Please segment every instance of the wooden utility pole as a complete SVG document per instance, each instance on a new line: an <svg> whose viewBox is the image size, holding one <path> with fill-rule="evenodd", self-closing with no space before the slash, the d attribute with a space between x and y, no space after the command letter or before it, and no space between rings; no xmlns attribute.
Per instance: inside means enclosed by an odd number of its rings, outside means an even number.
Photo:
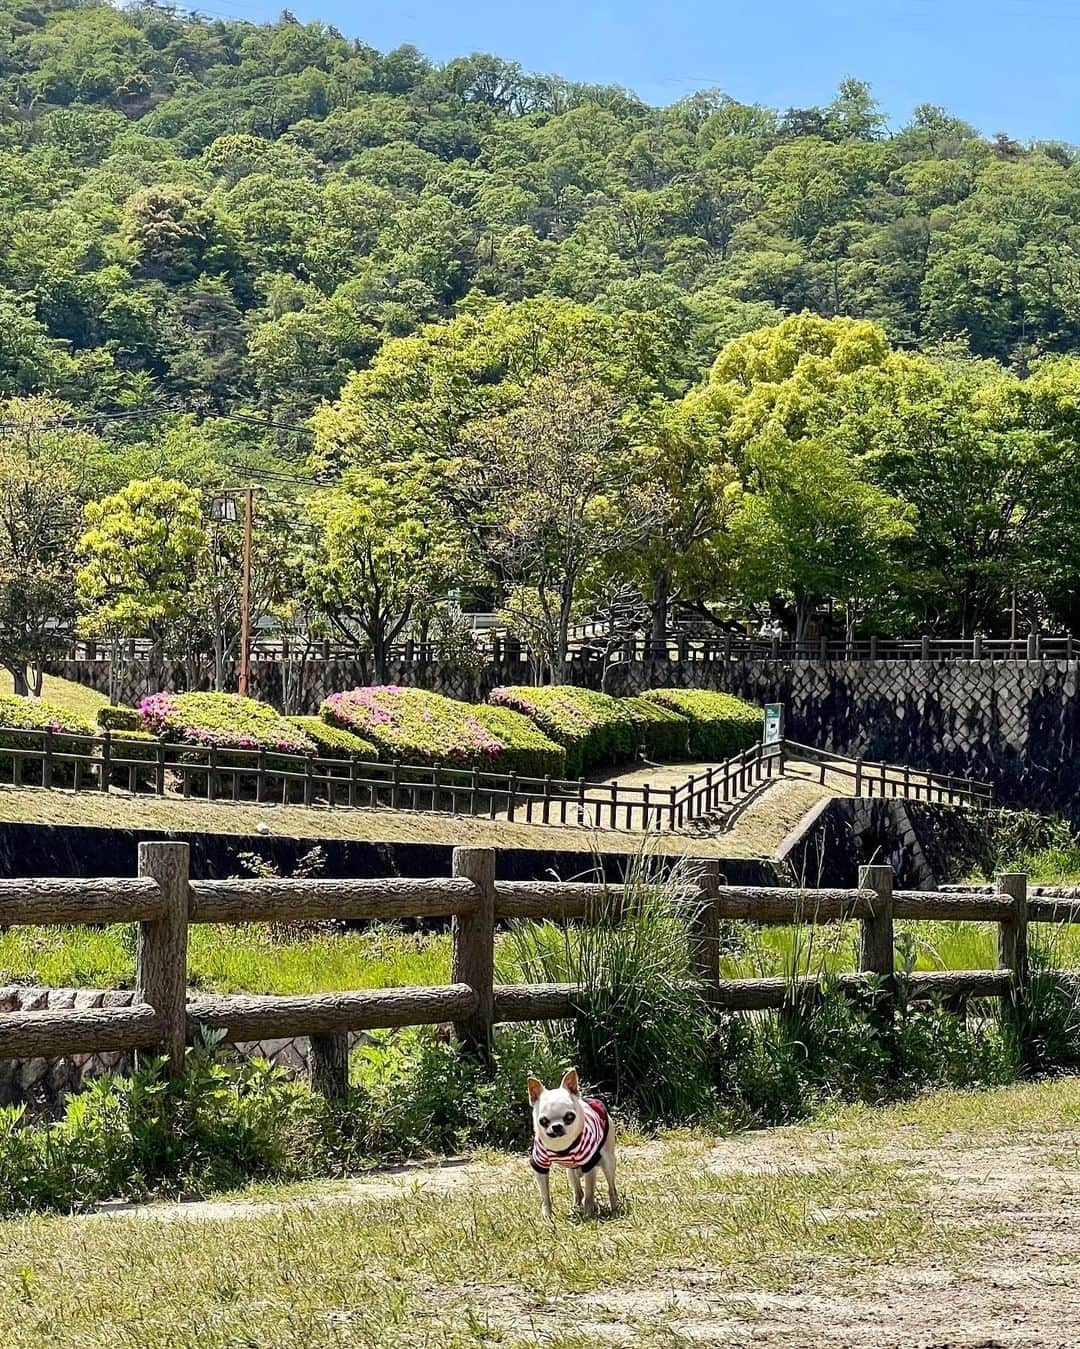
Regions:
<svg viewBox="0 0 1080 1349"><path fill-rule="evenodd" d="M250 486L243 489L244 507L244 530L242 564L241 627L238 684L238 693L242 696L248 696L251 635L251 575L253 528L253 490Z"/></svg>

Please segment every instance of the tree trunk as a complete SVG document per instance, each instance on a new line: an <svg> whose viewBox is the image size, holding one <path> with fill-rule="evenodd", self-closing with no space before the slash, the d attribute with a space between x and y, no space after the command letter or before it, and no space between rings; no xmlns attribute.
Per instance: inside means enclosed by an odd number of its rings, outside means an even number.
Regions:
<svg viewBox="0 0 1080 1349"><path fill-rule="evenodd" d="M16 695L23 696L29 696L29 686L25 666L8 666L9 670L12 676L13 682L13 690Z"/></svg>
<svg viewBox="0 0 1080 1349"><path fill-rule="evenodd" d="M795 612L796 618L795 643L798 644L806 640L806 634L815 604L814 597L803 596L796 599Z"/></svg>
<svg viewBox="0 0 1080 1349"><path fill-rule="evenodd" d="M653 571L652 585L650 640L654 646L665 646L668 634L668 615L670 596L670 574L665 568L657 568Z"/></svg>

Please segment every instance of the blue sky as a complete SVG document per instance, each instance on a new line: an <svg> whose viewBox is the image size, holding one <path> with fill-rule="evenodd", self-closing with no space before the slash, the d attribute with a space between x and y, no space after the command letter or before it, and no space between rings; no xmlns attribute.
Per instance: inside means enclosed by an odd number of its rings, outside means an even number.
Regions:
<svg viewBox="0 0 1080 1349"><path fill-rule="evenodd" d="M1080 0L744 0L408 0L357 4L344 0L294 0L290 7L299 19L320 19L383 50L409 41L437 61L482 49L519 62L525 69L626 86L653 103L668 103L700 87L718 86L737 98L783 107L827 102L839 79L850 74L870 81L893 122L899 125L919 102L940 103L987 134L1003 129L1017 138L1080 140L1077 57L1080 52ZM207 0L205 13L256 20L274 18L282 6L269 0Z"/></svg>

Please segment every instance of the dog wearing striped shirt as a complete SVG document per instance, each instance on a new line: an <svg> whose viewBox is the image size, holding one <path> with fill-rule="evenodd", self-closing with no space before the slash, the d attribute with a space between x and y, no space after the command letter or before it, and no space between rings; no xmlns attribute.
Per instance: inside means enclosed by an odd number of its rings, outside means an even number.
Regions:
<svg viewBox="0 0 1080 1349"><path fill-rule="evenodd" d="M528 1077L528 1094L533 1116L533 1139L530 1160L540 1195L543 1218L551 1219L550 1170L553 1165L566 1169L575 1205L587 1219L596 1216L595 1190L597 1167L604 1173L612 1213L616 1210L618 1202L615 1180L616 1157L614 1131L606 1106L599 1098L582 1097L576 1069L569 1069L558 1088L547 1089L536 1077Z"/></svg>

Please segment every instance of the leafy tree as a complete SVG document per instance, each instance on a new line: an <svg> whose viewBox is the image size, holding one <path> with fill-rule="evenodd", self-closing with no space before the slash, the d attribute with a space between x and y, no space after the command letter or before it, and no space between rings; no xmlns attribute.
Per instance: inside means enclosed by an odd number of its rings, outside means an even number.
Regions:
<svg viewBox="0 0 1080 1349"><path fill-rule="evenodd" d="M83 606L82 631L87 635L108 638L149 636L156 656L162 655L172 626L185 613L201 556L207 546L199 494L179 481L158 478L135 481L117 493L86 506L85 530L77 544L82 565L77 575L77 592Z"/></svg>

